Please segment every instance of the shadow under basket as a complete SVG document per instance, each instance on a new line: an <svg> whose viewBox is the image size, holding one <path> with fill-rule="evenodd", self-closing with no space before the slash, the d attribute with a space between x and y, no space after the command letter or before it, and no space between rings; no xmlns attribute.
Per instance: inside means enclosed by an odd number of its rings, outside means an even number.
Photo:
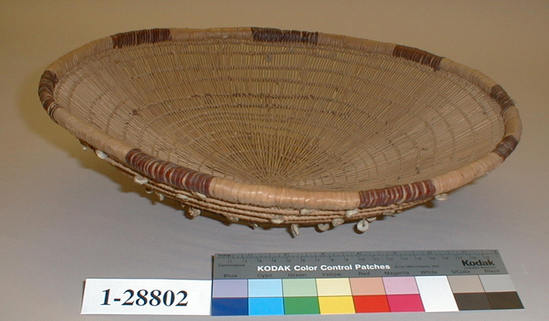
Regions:
<svg viewBox="0 0 549 321"><path fill-rule="evenodd" d="M223 215L230 221L248 224L290 226L293 233L297 233L299 225L317 225L322 230L350 221L358 221L357 230L366 230L369 219L384 214L391 214L425 202L467 184L500 165L517 146L521 133L521 121L515 104L501 86L480 72L442 57L412 47L323 33L260 28L225 28L221 29L156 29L127 32L94 41L59 58L43 73L39 86L39 95L44 108L52 119L74 135L101 158L127 173L161 198L171 197L187 206L191 217L205 210Z"/></svg>

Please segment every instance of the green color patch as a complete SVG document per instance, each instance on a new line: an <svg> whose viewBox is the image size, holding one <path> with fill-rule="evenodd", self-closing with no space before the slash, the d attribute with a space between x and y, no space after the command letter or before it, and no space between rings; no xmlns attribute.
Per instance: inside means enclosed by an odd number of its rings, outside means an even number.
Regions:
<svg viewBox="0 0 549 321"><path fill-rule="evenodd" d="M315 279L283 279L283 297L308 297L317 296L316 282Z"/></svg>
<svg viewBox="0 0 549 321"><path fill-rule="evenodd" d="M319 308L318 297L284 297L284 304L285 314L320 314Z"/></svg>

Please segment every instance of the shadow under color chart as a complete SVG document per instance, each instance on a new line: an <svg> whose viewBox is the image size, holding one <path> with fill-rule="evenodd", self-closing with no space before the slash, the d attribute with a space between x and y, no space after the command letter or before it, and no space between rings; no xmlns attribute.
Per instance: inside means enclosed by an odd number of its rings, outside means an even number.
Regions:
<svg viewBox="0 0 549 321"><path fill-rule="evenodd" d="M473 250L469 251L413 251L263 254L223 254L214 256L214 278L212 286L211 314L219 316L240 315L346 314L390 312L443 312L473 310L522 309L523 306L497 251L491 250Z"/></svg>

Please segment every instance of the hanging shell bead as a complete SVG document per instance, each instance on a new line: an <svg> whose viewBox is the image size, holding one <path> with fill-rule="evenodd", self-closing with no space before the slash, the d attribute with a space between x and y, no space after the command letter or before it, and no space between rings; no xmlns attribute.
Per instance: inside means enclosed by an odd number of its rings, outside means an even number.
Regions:
<svg viewBox="0 0 549 321"><path fill-rule="evenodd" d="M186 195L182 194L181 194L177 194L176 197L183 200L188 200L191 198Z"/></svg>
<svg viewBox="0 0 549 321"><path fill-rule="evenodd" d="M282 224L284 221L285 220L281 217L275 217L271 218L271 223L276 224Z"/></svg>
<svg viewBox="0 0 549 321"><path fill-rule="evenodd" d="M234 216L226 216L226 217L228 220L229 221L233 223L235 223L239 221L239 218Z"/></svg>
<svg viewBox="0 0 549 321"><path fill-rule="evenodd" d="M326 223L321 223L317 225L317 229L321 232L327 231L330 227L330 224Z"/></svg>
<svg viewBox="0 0 549 321"><path fill-rule="evenodd" d="M108 158L108 155L102 151L100 150L96 150L95 152L98 158L103 159L103 160Z"/></svg>
<svg viewBox="0 0 549 321"><path fill-rule="evenodd" d="M350 218L354 215L358 213L359 211L357 207L356 209L348 210L345 212L345 217Z"/></svg>
<svg viewBox="0 0 549 321"><path fill-rule="evenodd" d="M207 198L206 195L203 194L198 192L193 192L193 196L194 195L203 200L205 200Z"/></svg>
<svg viewBox="0 0 549 321"><path fill-rule="evenodd" d="M134 182L141 185L148 183L148 179L142 176L138 175L137 174L134 178Z"/></svg>
<svg viewBox="0 0 549 321"><path fill-rule="evenodd" d="M356 229L361 233L362 233L366 232L369 228L369 221L366 219L361 219L363 220L358 221L356 225Z"/></svg>
<svg viewBox="0 0 549 321"><path fill-rule="evenodd" d="M187 212L188 215L193 218L198 216L201 215L201 210L197 208L192 207L188 207Z"/></svg>
<svg viewBox="0 0 549 321"><path fill-rule="evenodd" d="M344 223L344 219L342 218L334 218L331 223L335 227Z"/></svg>
<svg viewBox="0 0 549 321"><path fill-rule="evenodd" d="M299 234L299 225L297 224L291 224L290 229L291 234L293 237L297 237Z"/></svg>
<svg viewBox="0 0 549 321"><path fill-rule="evenodd" d="M437 195L436 194L435 199L439 201L443 201L448 199L448 194L446 193L442 193Z"/></svg>

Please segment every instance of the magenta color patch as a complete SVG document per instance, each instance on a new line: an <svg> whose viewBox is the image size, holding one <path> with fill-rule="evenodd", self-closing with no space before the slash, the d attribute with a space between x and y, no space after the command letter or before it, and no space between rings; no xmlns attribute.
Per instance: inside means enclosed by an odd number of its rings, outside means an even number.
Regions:
<svg viewBox="0 0 549 321"><path fill-rule="evenodd" d="M383 281L385 289L387 295L394 294L418 294L419 292L417 286L416 281L414 277L383 277Z"/></svg>
<svg viewBox="0 0 549 321"><path fill-rule="evenodd" d="M398 295L388 295L387 298L391 313L392 312L423 312L424 308L419 294L402 294Z"/></svg>

